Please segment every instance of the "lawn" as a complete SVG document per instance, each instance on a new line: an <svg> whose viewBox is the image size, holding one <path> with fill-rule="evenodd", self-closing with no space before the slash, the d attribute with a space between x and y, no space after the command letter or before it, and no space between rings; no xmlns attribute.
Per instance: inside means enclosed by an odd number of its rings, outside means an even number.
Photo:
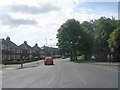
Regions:
<svg viewBox="0 0 120 90"><path fill-rule="evenodd" d="M0 70L5 69L3 68L7 68L7 66L0 64Z"/></svg>

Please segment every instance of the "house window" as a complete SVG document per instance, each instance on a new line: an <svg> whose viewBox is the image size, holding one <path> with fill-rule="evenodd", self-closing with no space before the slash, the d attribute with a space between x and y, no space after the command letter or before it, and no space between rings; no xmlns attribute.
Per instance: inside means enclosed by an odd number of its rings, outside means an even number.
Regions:
<svg viewBox="0 0 120 90"><path fill-rule="evenodd" d="M7 45L3 44L2 45L2 50L7 50Z"/></svg>

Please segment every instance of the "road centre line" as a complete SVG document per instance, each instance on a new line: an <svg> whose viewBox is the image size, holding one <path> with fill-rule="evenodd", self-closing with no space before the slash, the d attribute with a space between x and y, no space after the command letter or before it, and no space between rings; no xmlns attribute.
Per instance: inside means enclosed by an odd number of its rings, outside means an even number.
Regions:
<svg viewBox="0 0 120 90"><path fill-rule="evenodd" d="M53 80L55 76L54 74L51 79L47 82L47 85L49 85Z"/></svg>
<svg viewBox="0 0 120 90"><path fill-rule="evenodd" d="M81 80L83 83L83 84L87 85L87 83L82 77ZM78 73L77 69L75 68L73 68L74 71Z"/></svg>

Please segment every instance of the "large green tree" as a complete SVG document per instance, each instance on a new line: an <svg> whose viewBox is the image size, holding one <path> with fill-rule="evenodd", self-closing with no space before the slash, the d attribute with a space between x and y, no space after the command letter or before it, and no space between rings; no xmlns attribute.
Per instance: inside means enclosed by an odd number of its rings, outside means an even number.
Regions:
<svg viewBox="0 0 120 90"><path fill-rule="evenodd" d="M99 18L101 19L95 20L94 24L95 22L95 28L94 26L95 31L94 36L94 44L93 48L94 46L93 50L94 48L94 54L95 52L98 56L98 60L100 61L102 61L106 60L106 57L109 51L110 51L108 45L107 41L111 32L117 27L117 23L115 19L113 17L112 19L104 17Z"/></svg>
<svg viewBox="0 0 120 90"><path fill-rule="evenodd" d="M84 43L83 47L79 47L83 49L82 52L84 52L84 54L86 57L86 59L89 59L93 51L92 48L93 50L93 45L94 41L93 43L94 37L93 39L94 32L93 28L94 30L94 22L91 20L90 22L86 21L84 21L81 25L83 31L85 31L84 35L85 33L83 40L84 38L83 43L84 41L83 45Z"/></svg>
<svg viewBox="0 0 120 90"><path fill-rule="evenodd" d="M106 61L107 55L110 51L110 48L113 44L114 47L116 47L116 51L120 50L118 49L120 48L115 46L114 45L115 42L116 44L117 46L118 44L119 39L118 39L115 41L112 39L116 37L113 33L110 33L114 31L113 30L117 28L118 30L120 27L120 20L116 20L116 19L112 17L113 18L111 18L102 17L98 19L93 21L94 20L88 21L84 21L84 22L80 24L77 20L73 19L70 19L68 20L64 23L61 26L58 30L57 38L58 38L58 45L62 53L63 52L68 52L70 54L71 58L71 60L76 58L77 55L81 55L90 56L93 54L97 55L97 60L100 61ZM107 42L108 40L109 42L109 43ZM115 34L115 31L114 32ZM111 34L111 37L110 35Z"/></svg>
<svg viewBox="0 0 120 90"><path fill-rule="evenodd" d="M81 28L79 21L78 21L74 19L68 19L65 23L64 22L58 30L58 34L57 35L58 41L57 45L59 46L60 50L69 52L71 57L71 60L76 60L77 58L77 51L79 51L78 48L78 46L82 46L83 40L82 42L83 39L82 38L84 35L84 33Z"/></svg>

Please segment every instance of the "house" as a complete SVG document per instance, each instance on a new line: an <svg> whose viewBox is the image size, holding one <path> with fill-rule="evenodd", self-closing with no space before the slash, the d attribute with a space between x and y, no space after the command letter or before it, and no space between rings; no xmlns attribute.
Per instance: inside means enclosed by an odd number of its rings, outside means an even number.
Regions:
<svg viewBox="0 0 120 90"><path fill-rule="evenodd" d="M19 61L24 60L22 61L26 60L24 61L29 61L43 59L47 56L50 56L59 55L59 50L60 49L51 47L45 46L41 47L43 48L38 47L38 44L34 44L36 45L32 47L27 44L27 41L23 41L25 42L19 46L14 43L10 40L10 37L5 38L7 39L0 39L0 63L3 61L11 61L9 62L14 61Z"/></svg>
<svg viewBox="0 0 120 90"><path fill-rule="evenodd" d="M33 60L33 58L35 51L32 47L27 44L27 41L23 41L25 42L19 46L22 51L21 55L21 59L24 60Z"/></svg>
<svg viewBox="0 0 120 90"><path fill-rule="evenodd" d="M35 50L35 54L34 54L37 60L38 59L43 59L44 57L44 52L42 48L41 50L40 46L39 48L37 42L34 47L33 45L33 49Z"/></svg>
<svg viewBox="0 0 120 90"><path fill-rule="evenodd" d="M15 60L20 60L20 49L16 44L11 41L9 37L7 37L5 41L5 39L1 39L1 46L0 44L1 48L2 56L2 60L5 60L3 61L8 60L12 60L10 61Z"/></svg>
<svg viewBox="0 0 120 90"><path fill-rule="evenodd" d="M46 56L50 56L59 55L59 49L57 48L46 46L45 45L42 47L46 55Z"/></svg>
<svg viewBox="0 0 120 90"><path fill-rule="evenodd" d="M11 55L8 55L8 59L11 60L20 60L21 51L19 47L14 43L11 41L9 37L8 38L7 36L6 41L8 48L8 53Z"/></svg>
<svg viewBox="0 0 120 90"><path fill-rule="evenodd" d="M0 63L2 63L2 39L0 39Z"/></svg>

